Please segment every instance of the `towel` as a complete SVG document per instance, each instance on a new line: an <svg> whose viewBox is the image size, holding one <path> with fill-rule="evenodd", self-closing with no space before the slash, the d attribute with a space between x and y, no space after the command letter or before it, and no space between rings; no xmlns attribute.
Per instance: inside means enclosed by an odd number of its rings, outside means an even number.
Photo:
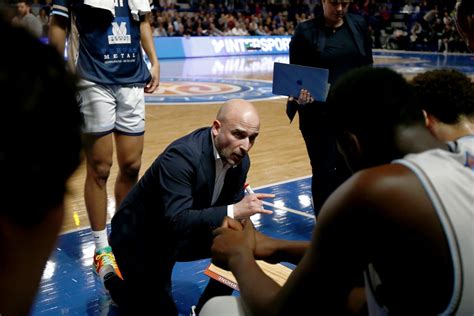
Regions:
<svg viewBox="0 0 474 316"><path fill-rule="evenodd" d="M150 4L153 0L147 1L149 0L129 0L129 5L131 12L132 15L135 20L138 21L140 20L140 16L144 15L149 12L151 12L151 8Z"/></svg>
<svg viewBox="0 0 474 316"><path fill-rule="evenodd" d="M115 5L114 0L84 0L84 4L92 7L106 10L111 12L114 17L115 15Z"/></svg>
<svg viewBox="0 0 474 316"><path fill-rule="evenodd" d="M150 4L154 0L148 1L150 0L128 0L131 13L134 20L139 21L141 16L147 14L145 13L151 12L151 8ZM84 4L92 7L97 8L103 9L109 11L115 17L115 0L84 0Z"/></svg>

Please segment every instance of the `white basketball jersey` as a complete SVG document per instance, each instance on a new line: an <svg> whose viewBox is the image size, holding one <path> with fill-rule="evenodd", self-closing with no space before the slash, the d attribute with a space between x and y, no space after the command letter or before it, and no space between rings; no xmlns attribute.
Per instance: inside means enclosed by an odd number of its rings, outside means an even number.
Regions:
<svg viewBox="0 0 474 316"><path fill-rule="evenodd" d="M392 162L402 164L410 169L416 174L433 204L446 235L452 256L454 271L454 287L450 303L441 315L474 315L474 135L469 135L449 143L449 151L436 149L417 154L411 154L402 159ZM389 310L378 305L373 295L371 287L366 285L366 289L369 311L369 315L388 315ZM370 265L365 277L371 281L366 283L376 284L381 282L374 268Z"/></svg>

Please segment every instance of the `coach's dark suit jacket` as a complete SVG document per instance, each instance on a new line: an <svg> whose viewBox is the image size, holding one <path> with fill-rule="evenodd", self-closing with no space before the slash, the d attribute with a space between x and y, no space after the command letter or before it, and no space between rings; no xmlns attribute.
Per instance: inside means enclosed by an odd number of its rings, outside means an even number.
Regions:
<svg viewBox="0 0 474 316"><path fill-rule="evenodd" d="M215 205L211 206L215 180L215 160L211 135L211 128L201 128L173 142L165 150L154 162L137 184L126 197L112 220L112 228L110 239L113 250L122 273L126 279L133 279L137 282L143 278L153 278L159 275L160 281L169 286L172 267L176 261L187 261L210 257L210 250L212 243L212 230L220 226L227 213L227 205L240 201L244 195L244 186L250 165L248 156L238 165L228 170L221 193ZM159 260L151 259L156 256Z"/></svg>

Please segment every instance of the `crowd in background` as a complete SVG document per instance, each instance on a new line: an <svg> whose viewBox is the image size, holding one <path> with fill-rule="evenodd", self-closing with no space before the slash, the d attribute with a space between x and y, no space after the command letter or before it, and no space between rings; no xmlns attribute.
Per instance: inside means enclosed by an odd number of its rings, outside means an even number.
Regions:
<svg viewBox="0 0 474 316"><path fill-rule="evenodd" d="M241 36L250 35L254 36L269 35L292 35L297 24L313 17L321 11L320 0L239 0L187 1L182 3L175 0L155 0L155 8L150 18L154 36ZM456 32L454 20L454 10L455 0L355 0L350 6L349 11L364 16L369 26L373 42L373 48L404 50L419 50L441 52L467 52L465 44ZM42 36L46 36L48 31L49 12L51 0L35 0L31 7L31 13L38 18L42 26Z"/></svg>

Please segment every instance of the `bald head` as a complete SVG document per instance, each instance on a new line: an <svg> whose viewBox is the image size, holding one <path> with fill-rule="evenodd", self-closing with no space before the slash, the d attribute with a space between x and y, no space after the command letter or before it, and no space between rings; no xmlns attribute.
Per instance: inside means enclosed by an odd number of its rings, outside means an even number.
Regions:
<svg viewBox="0 0 474 316"><path fill-rule="evenodd" d="M255 140L259 133L260 121L256 108L248 101L241 99L233 99L224 103L219 110L215 121L213 122L212 131L215 146L221 158L228 163L232 165L239 164L254 144Z"/></svg>
<svg viewBox="0 0 474 316"><path fill-rule="evenodd" d="M254 121L258 121L259 126L259 117L257 111L253 105L249 102L243 99L232 99L227 101L222 105L217 114L216 119L222 122L234 119L240 120L245 119L250 119Z"/></svg>

